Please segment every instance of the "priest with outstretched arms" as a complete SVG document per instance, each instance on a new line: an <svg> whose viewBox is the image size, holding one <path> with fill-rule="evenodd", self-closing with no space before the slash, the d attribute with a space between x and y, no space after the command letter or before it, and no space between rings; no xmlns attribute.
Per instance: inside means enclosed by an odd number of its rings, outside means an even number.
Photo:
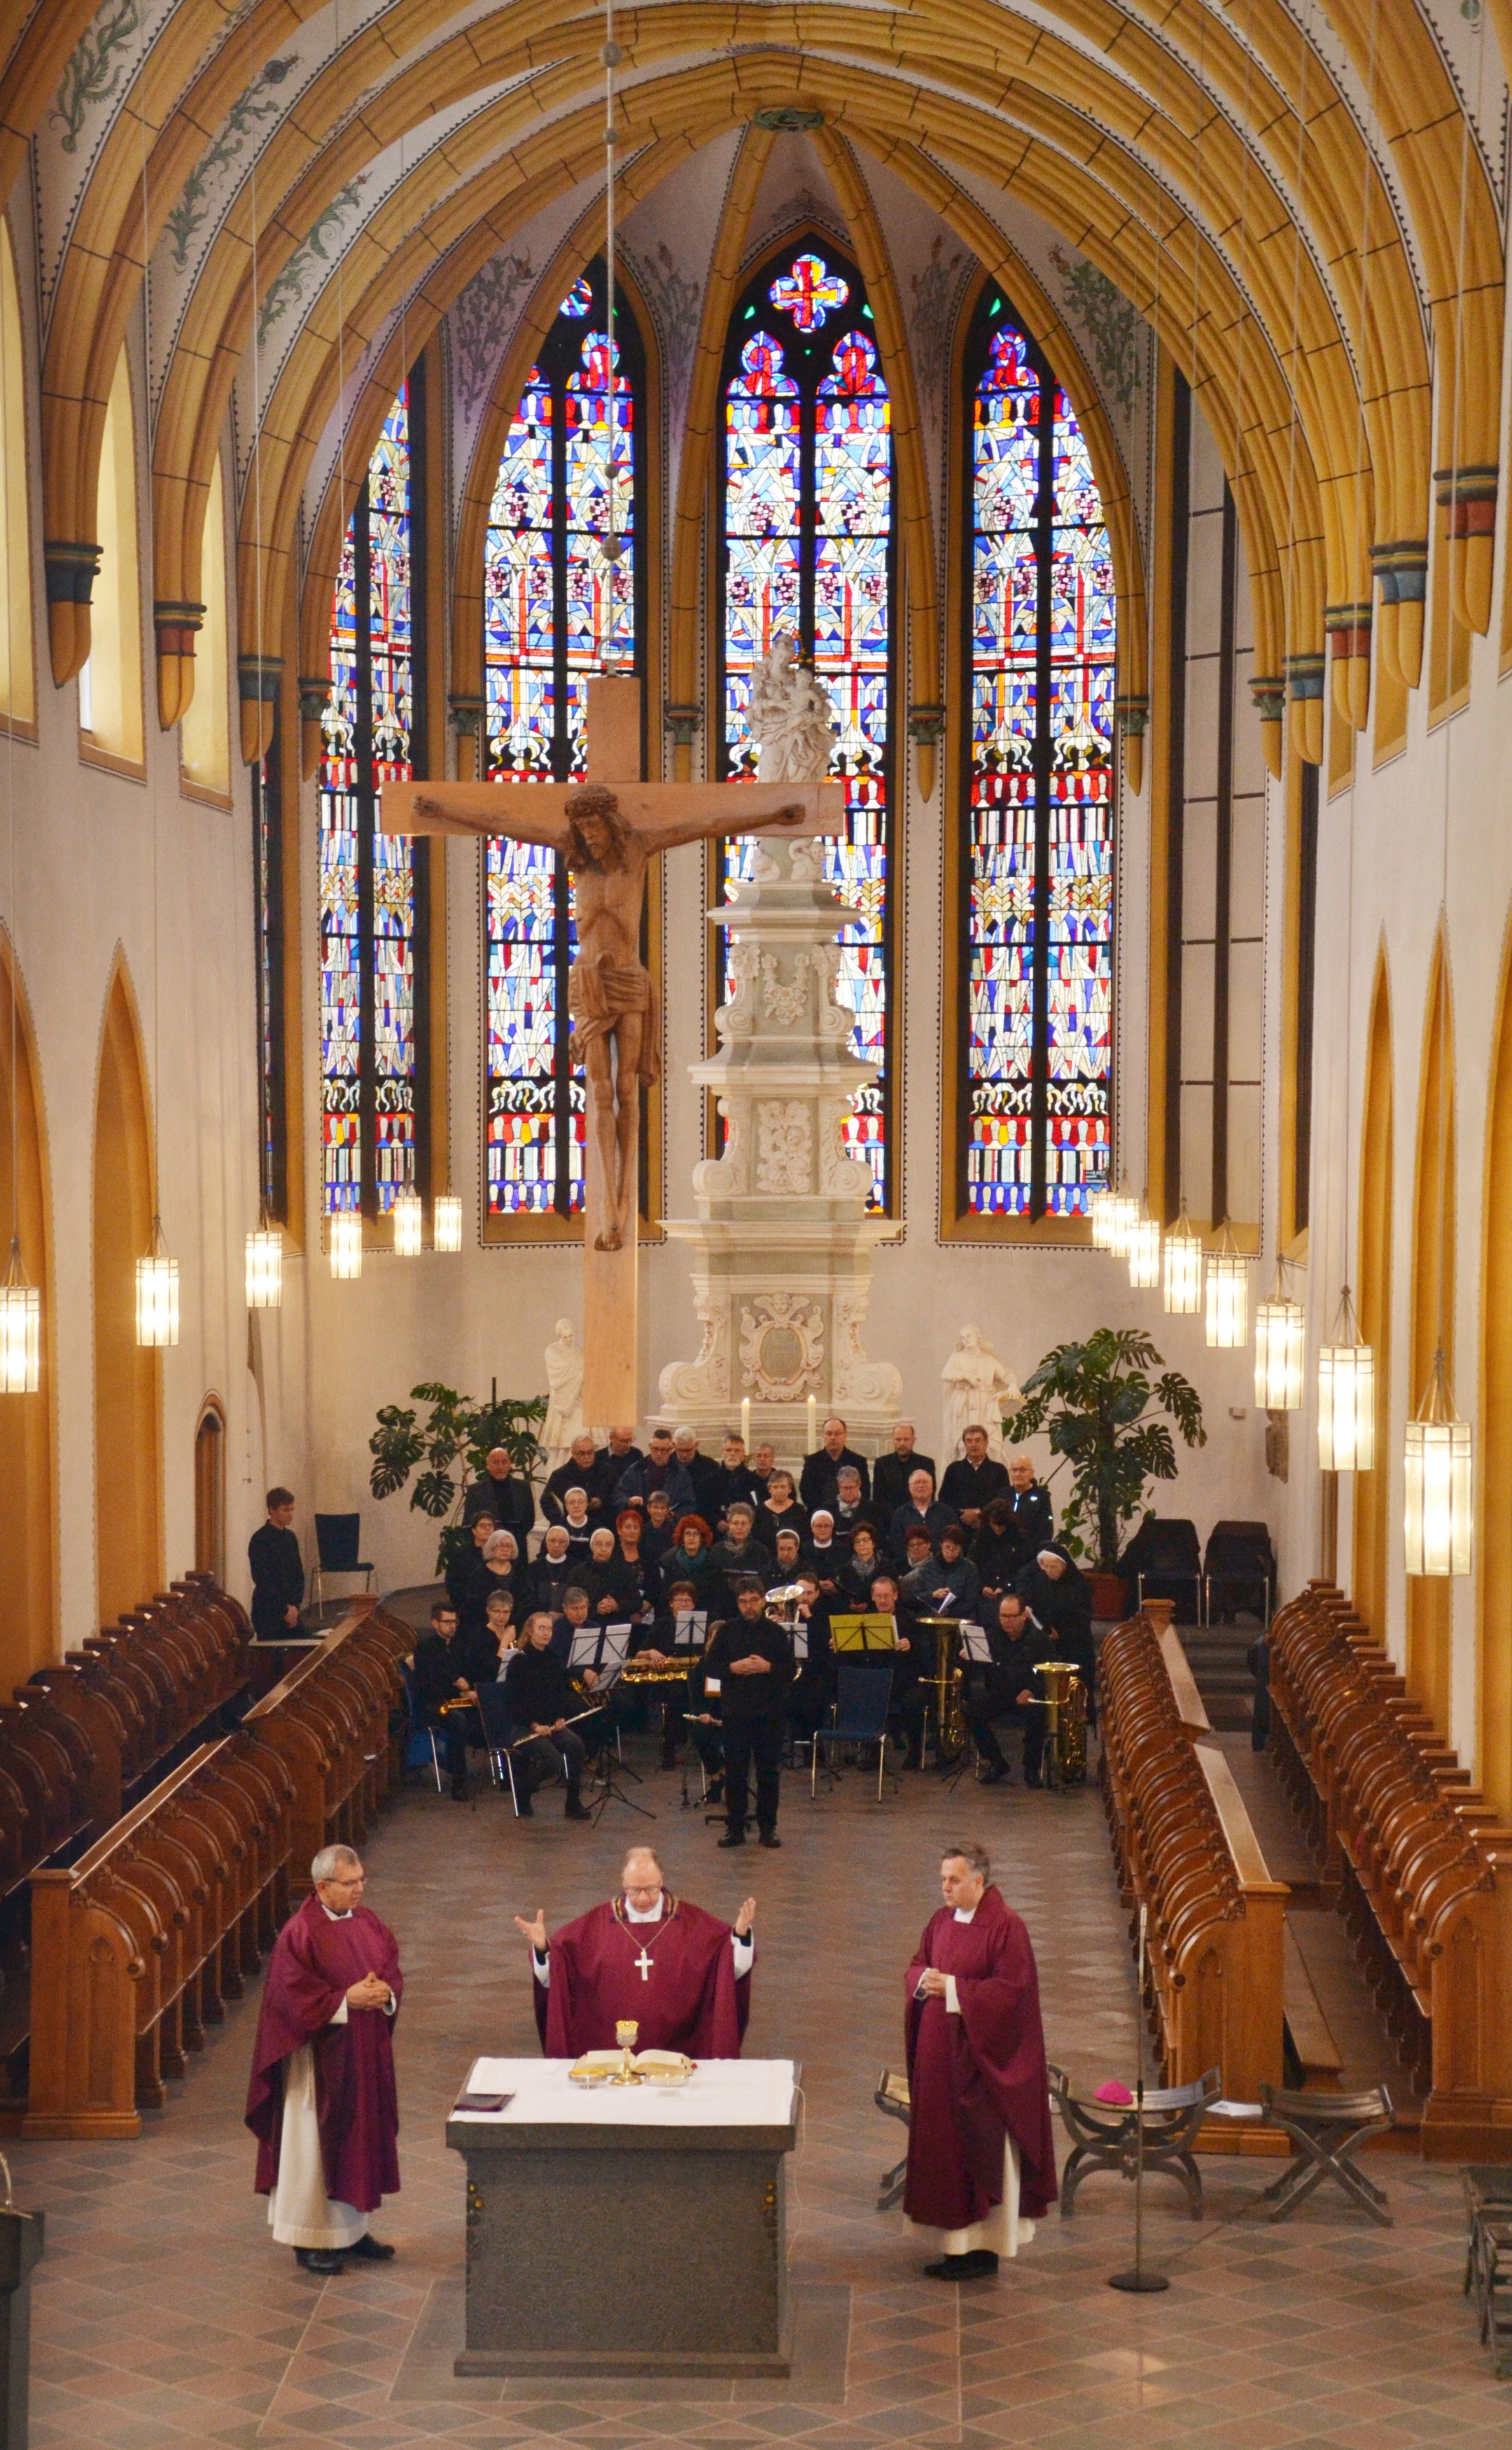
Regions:
<svg viewBox="0 0 1512 2450"><path fill-rule="evenodd" d="M645 1846L632 1849L623 1866L621 1894L567 1925L549 1944L543 1908L531 1922L516 1915L516 1926L531 1944L535 2017L547 2057L576 2059L588 2051L613 2048L616 2022L634 2021L639 2028L638 2048L679 2051L695 2059L739 2057L748 2017L755 1898L745 1899L732 1928L667 1890L656 1852Z"/></svg>
<svg viewBox="0 0 1512 2450"><path fill-rule="evenodd" d="M905 2215L914 2225L940 2233L942 2250L925 2275L946 2282L992 2276L1001 2255L1013 2256L1057 2194L1047 2069L1034 1954L1025 1925L990 1882L986 1849L968 1842L948 1850L941 1862L941 1907L927 1925L905 1978L905 2027L910 2095Z"/></svg>

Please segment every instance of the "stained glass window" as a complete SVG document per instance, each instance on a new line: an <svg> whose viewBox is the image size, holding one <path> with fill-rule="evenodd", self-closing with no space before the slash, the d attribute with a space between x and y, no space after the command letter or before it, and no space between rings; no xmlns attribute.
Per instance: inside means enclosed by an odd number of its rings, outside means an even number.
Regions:
<svg viewBox="0 0 1512 2450"><path fill-rule="evenodd" d="M754 773L755 752L746 729L751 674L780 631L791 632L832 696L838 731L831 769L847 784L847 834L825 843L826 874L862 915L843 935L840 990L854 1013L853 1048L881 1074L844 1127L849 1150L872 1168L874 1209L888 1207L888 877L892 750L894 566L890 405L863 286L854 267L807 243L769 262L736 303L724 370L720 643L725 731L722 771L732 778ZM754 844L749 838L726 844L726 885L748 873Z"/></svg>
<svg viewBox="0 0 1512 2450"><path fill-rule="evenodd" d="M969 646L972 692L965 893L970 978L967 1010L965 1199L971 1213L993 1216L1081 1215L1110 1159L1114 846L1112 719L1115 680L1115 595L1110 549L1085 438L1070 401L1034 343L1016 326L1005 300L988 288L967 351L967 429L971 435Z"/></svg>
<svg viewBox="0 0 1512 2450"><path fill-rule="evenodd" d="M260 1193L269 1217L287 1222L287 1186L284 1082L282 831L281 807L281 746L276 719L274 735L265 759L252 768L252 831L259 1069Z"/></svg>
<svg viewBox="0 0 1512 2450"><path fill-rule="evenodd" d="M585 681L593 673L628 673L636 670L640 574L639 355L633 316L618 299L613 368L605 326L604 266L595 262L564 301L509 428L491 508L485 560L486 771L503 781L567 780L584 770ZM585 1096L581 1066L572 1063L565 976L575 947L567 878L550 849L493 838L485 848L488 1211L492 1217L580 1213L583 1201ZM606 557L603 541L611 529L627 543L617 561Z"/></svg>
<svg viewBox="0 0 1512 2450"><path fill-rule="evenodd" d="M378 832L378 812L384 783L411 776L412 743L418 735L415 692L419 655L411 566L424 567L419 546L420 488L412 484L412 460L423 462L423 394L416 368L387 416L346 533L332 608L332 695L322 721L320 858L324 1209L385 1214L401 1189L423 1186L423 973L416 955L424 935L425 865L423 846Z"/></svg>

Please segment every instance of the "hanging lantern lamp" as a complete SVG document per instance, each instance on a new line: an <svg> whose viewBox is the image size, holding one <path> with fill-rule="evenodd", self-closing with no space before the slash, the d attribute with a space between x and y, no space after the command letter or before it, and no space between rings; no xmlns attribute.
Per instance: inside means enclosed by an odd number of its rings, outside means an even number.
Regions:
<svg viewBox="0 0 1512 2450"><path fill-rule="evenodd" d="M1208 1256L1206 1266L1206 1342L1210 1349L1241 1349L1248 1340L1248 1266L1235 1242L1231 1225L1225 1219L1219 1248Z"/></svg>
<svg viewBox="0 0 1512 2450"><path fill-rule="evenodd" d="M1203 1254L1201 1238L1190 1226L1184 1198L1177 1225L1166 1235L1164 1248L1163 1306L1167 1314L1194 1315L1202 1309Z"/></svg>
<svg viewBox="0 0 1512 2450"><path fill-rule="evenodd" d="M1258 1407L1273 1412L1301 1410L1305 1379L1306 1314L1304 1306L1285 1292L1287 1261L1278 1264L1278 1282L1269 1298L1258 1305L1255 1317L1255 1400Z"/></svg>
<svg viewBox="0 0 1512 2450"><path fill-rule="evenodd" d="M449 1191L435 1198L433 1216L433 1249L439 1253L459 1253L462 1247L462 1203L459 1196Z"/></svg>
<svg viewBox="0 0 1512 2450"><path fill-rule="evenodd" d="M1472 1569L1472 1433L1470 1425L1456 1413L1441 1348L1436 1352L1427 1389L1417 1415L1406 1424L1405 1456L1405 1570L1408 1575L1441 1578L1468 1576Z"/></svg>
<svg viewBox="0 0 1512 2450"><path fill-rule="evenodd" d="M282 1233L277 1225L270 1225L264 1220L245 1236L245 1297L248 1310L275 1310L281 1307L282 1286Z"/></svg>
<svg viewBox="0 0 1512 2450"><path fill-rule="evenodd" d="M392 1208L394 1249L397 1255L409 1256L420 1254L423 1249L423 1208L419 1194L412 1189L397 1194Z"/></svg>
<svg viewBox="0 0 1512 2450"><path fill-rule="evenodd" d="M329 1249L331 1274L334 1279L344 1281L356 1280L362 1274L363 1231L361 1213L356 1209L336 1212L331 1217Z"/></svg>
<svg viewBox="0 0 1512 2450"><path fill-rule="evenodd" d="M1144 1205L1140 1203L1127 1241L1130 1284L1134 1290L1153 1290L1160 1284L1162 1234L1159 1222L1147 1214Z"/></svg>
<svg viewBox="0 0 1512 2450"><path fill-rule="evenodd" d="M0 1292L0 1393L22 1394L38 1392L40 1383L40 1292L27 1282L22 1268L19 1235L12 1236L8 1275Z"/></svg>
<svg viewBox="0 0 1512 2450"><path fill-rule="evenodd" d="M178 1262L169 1255L159 1216L154 1215L148 1250L136 1263L136 1342L141 1349L164 1349L177 1346L180 1339L180 1290Z"/></svg>

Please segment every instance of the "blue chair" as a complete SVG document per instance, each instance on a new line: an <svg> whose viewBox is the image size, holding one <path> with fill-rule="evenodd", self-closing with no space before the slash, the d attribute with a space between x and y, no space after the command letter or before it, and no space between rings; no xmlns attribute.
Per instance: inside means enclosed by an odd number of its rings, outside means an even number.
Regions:
<svg viewBox="0 0 1512 2450"><path fill-rule="evenodd" d="M360 1513L324 1514L318 1512L314 1516L318 1560L312 1575L316 1606L323 1605L323 1578L333 1575L364 1575L364 1588L371 1590L374 1564L359 1559Z"/></svg>
<svg viewBox="0 0 1512 2450"><path fill-rule="evenodd" d="M400 1674L408 1716L408 1730L403 1767L406 1774L413 1768L423 1768L428 1758L433 1768L438 1793L443 1785L435 1730L419 1715L413 1675L409 1668L401 1665Z"/></svg>
<svg viewBox="0 0 1512 2450"><path fill-rule="evenodd" d="M832 1707L832 1723L816 1729L811 1758L811 1796L817 1796L817 1773L821 1747L849 1742L862 1746L875 1742L878 1747L878 1801L882 1799L888 1717L893 1679L893 1667L861 1667L841 1663L837 1672L837 1699Z"/></svg>

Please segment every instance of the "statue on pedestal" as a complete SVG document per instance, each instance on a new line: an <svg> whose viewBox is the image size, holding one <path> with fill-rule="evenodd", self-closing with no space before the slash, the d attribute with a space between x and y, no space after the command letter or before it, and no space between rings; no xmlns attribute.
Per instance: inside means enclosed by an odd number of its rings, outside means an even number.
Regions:
<svg viewBox="0 0 1512 2450"><path fill-rule="evenodd" d="M547 1471L552 1470L568 1458L573 1439L583 1431L582 1396L584 1374L584 1352L577 1343L572 1320L560 1319L556 1324L555 1339L546 1347L544 1355L548 1385L548 1408L540 1435L547 1453Z"/></svg>
<svg viewBox="0 0 1512 2450"><path fill-rule="evenodd" d="M747 711L748 729L759 748L757 777L760 782L818 782L827 777L836 733L834 707L828 692L798 660L798 640L788 632L778 632L753 674Z"/></svg>
<svg viewBox="0 0 1512 2450"><path fill-rule="evenodd" d="M1017 1380L974 1325L963 1328L940 1372L945 1389L941 1457L946 1462L958 1459L963 1452L964 1430L971 1426L981 1426L987 1432L989 1456L1005 1464L1008 1455L1000 1420L1004 1408L1014 1409L1022 1399Z"/></svg>

